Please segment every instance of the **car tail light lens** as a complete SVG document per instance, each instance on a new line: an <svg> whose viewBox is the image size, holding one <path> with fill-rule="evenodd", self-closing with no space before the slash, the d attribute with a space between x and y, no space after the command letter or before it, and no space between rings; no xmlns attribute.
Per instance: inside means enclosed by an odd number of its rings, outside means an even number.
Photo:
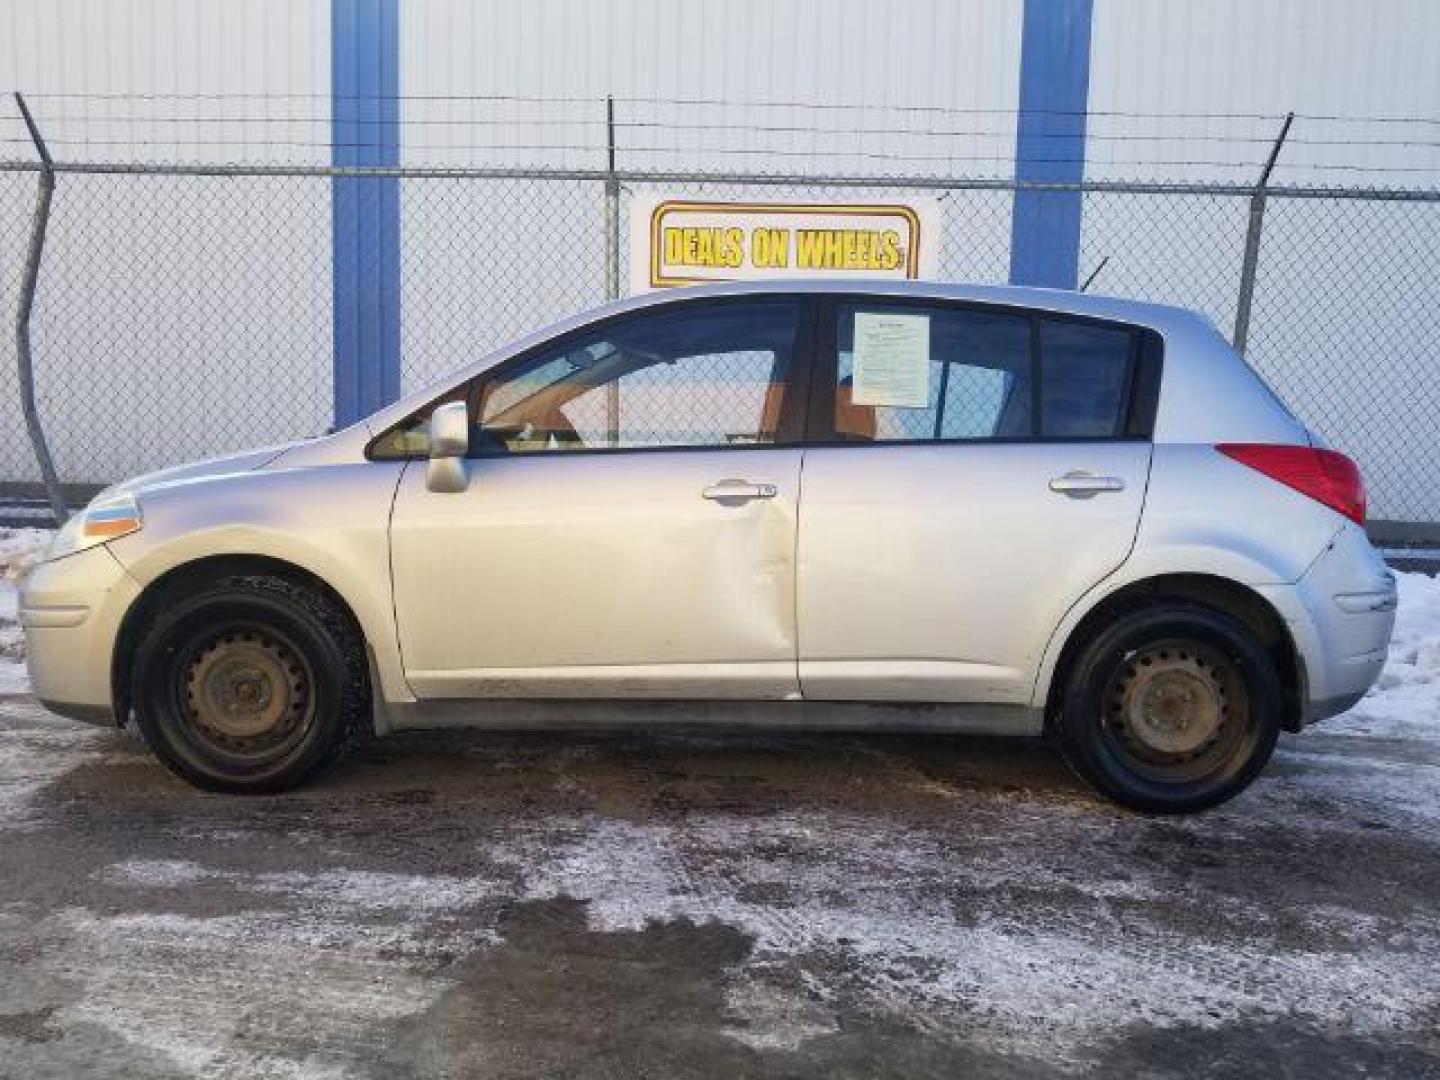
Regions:
<svg viewBox="0 0 1440 1080"><path fill-rule="evenodd" d="M1216 449L1227 456L1330 507L1358 524L1364 525L1366 508L1365 488L1359 469L1350 458L1332 450L1306 446L1242 443L1217 444Z"/></svg>

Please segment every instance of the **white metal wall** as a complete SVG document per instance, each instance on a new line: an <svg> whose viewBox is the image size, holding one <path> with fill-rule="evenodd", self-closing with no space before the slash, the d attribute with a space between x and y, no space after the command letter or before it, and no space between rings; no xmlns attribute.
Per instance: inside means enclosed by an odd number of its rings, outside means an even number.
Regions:
<svg viewBox="0 0 1440 1080"><path fill-rule="evenodd" d="M694 167L719 157L732 168L748 157L751 168L775 168L789 152L824 152L832 171L876 171L876 156L902 158L921 141L900 131L860 140L854 132L868 121L894 123L898 109L972 109L985 132L950 143L955 152L989 164L991 172L1008 174L1014 146L1013 120L1006 114L1017 106L1022 0L978 0L963 4L924 0L887 4L864 0L611 0L533 0L524 4L474 4L459 0L407 0L401 39L402 94L496 97L476 119L515 118L497 132L497 141L521 146L513 152L494 151L501 161L534 157L533 145L603 146L601 98L616 96L625 160L633 164ZM446 128L421 125L456 116L445 101L407 102L407 152L431 162L445 152ZM547 161L595 165L595 154L557 150ZM543 111L506 98L552 100ZM552 132L547 125L563 117L581 126ZM934 127L918 112L914 128ZM790 125L807 131L761 131ZM789 108L758 103L796 103Z"/></svg>
<svg viewBox="0 0 1440 1080"><path fill-rule="evenodd" d="M403 158L408 163L498 166L550 165L594 169L606 166L605 97L614 96L620 167L743 172L828 171L893 177L935 170L937 158L963 158L988 175L1008 175L1013 166L1022 0L915 0L889 5L866 0L612 0L536 0L523 4L475 4L459 0L407 0L402 9L401 92L406 98ZM558 187L537 207L512 204L508 216L443 203L419 184L402 189L403 218L412 234L444 229L460 214L468 228L452 231L432 260L406 260L401 287L407 390L454 366L475 343L486 345L602 298L600 187ZM1008 245L1008 199L955 193L948 205L953 245L972 244L990 254ZM495 251L543 245L549 263L565 259L574 273L548 273L517 289L509 270L495 268ZM429 303L467 266L476 292L454 297L443 325L425 318ZM804 199L806 191L711 186L708 192L721 197ZM852 197L885 197L888 189L878 185ZM986 263L990 275L1003 274L1003 261ZM592 283L590 291L574 289L576 279ZM964 109L960 118L937 110ZM595 242L565 243L566 235Z"/></svg>
<svg viewBox="0 0 1440 1080"><path fill-rule="evenodd" d="M207 162L255 158L327 164L330 114L329 0L0 0L0 91L23 90L42 119L56 157L72 160L177 160ZM0 110L6 139L23 135L8 105ZM85 95L137 95L128 99L85 100Z"/></svg>
<svg viewBox="0 0 1440 1080"><path fill-rule="evenodd" d="M463 0L404 0L401 6L401 94L416 98L459 94L553 101L549 118L599 125L595 98L739 102L722 116L693 114L694 106L631 119L674 123L722 120L737 127L774 124L777 113L753 103L784 102L865 107L893 121L895 109L969 109L971 138L948 144L986 171L1007 175L1013 154L1013 118L988 121L984 110L1008 111L1016 106L1023 0L901 0L889 4L866 0L533 0L525 4L473 3ZM226 101L192 103L193 125L126 120L145 111L117 101L103 106L60 98L44 104L48 129L69 155L112 156L129 144L151 156L209 160L243 151L251 158L324 161L325 155L295 144L324 144L329 132L329 3L325 0L0 0L0 87L36 94L138 94L224 97ZM1174 134L1174 143L1144 144L1152 159L1209 158L1232 163L1262 154L1250 140L1273 136L1273 122L1240 130L1233 121L1288 111L1333 116L1433 116L1440 105L1440 72L1432 46L1440 35L1440 6L1428 0L1213 0L1203 4L1095 0L1090 86L1091 134ZM466 120L441 100L406 104L405 146L411 160L434 161L452 142L473 148L492 126L497 143L568 145L580 131L540 134L519 102L492 101L490 124L450 131L427 120ZM1305 163L1395 166L1392 182L1440 167L1433 137L1428 150L1291 145L1275 178L1280 182L1309 182ZM1092 143L1086 152L1092 179L1114 175L1104 162L1134 163L1141 147ZM852 160L834 147L834 169L865 168L872 152L904 158L904 136ZM709 151L716 140L701 131L653 153ZM1186 139L1227 135L1237 141L1201 155ZM1185 168L1188 179L1236 179L1235 169ZM1138 114L1194 115L1189 124L1143 125ZM774 140L780 149L815 150L814 135L794 135ZM1297 128L1296 138L1341 136L1316 122ZM1385 127L1351 124L1345 133L1382 137ZM842 111L834 130L853 132L858 113ZM822 128L827 120L795 109L788 116ZM6 138L20 134L6 113Z"/></svg>
<svg viewBox="0 0 1440 1080"><path fill-rule="evenodd" d="M263 181L210 182L180 179L60 177L33 326L38 403L62 479L103 480L214 451L323 431L331 419L330 185L320 180L280 201ZM58 160L280 161L329 162L329 4L324 0L4 0L0 13L0 140L25 138L7 91L24 91ZM0 337L0 479L36 475L14 388L14 340L8 329ZM8 242L27 231L36 178L9 174L1 186L0 231ZM21 251L0 252L7 329ZM0 141L0 156L34 159L27 145ZM134 402L162 424L138 423ZM261 214L272 227L255 228Z"/></svg>
<svg viewBox="0 0 1440 1080"><path fill-rule="evenodd" d="M1102 179L1170 178L1252 183L1284 113L1298 113L1271 182L1314 186L1433 187L1440 183L1440 67L1434 60L1440 34L1440 5L1431 0L1208 0L1203 4L1164 4L1141 0L1096 0L1091 45L1089 178ZM1385 467L1370 466L1375 516L1440 516L1440 380L1435 377L1440 345L1440 278L1422 275L1423 253L1440 251L1440 206L1273 199L1268 203L1248 357L1304 419L1343 449ZM1243 234L1247 208L1242 201L1191 200L1191 213L1175 215L1163 245L1136 233L1135 217L1106 211L1097 197L1082 218L1082 260L1111 259L1095 288L1207 308L1228 335L1241 250L1216 238ZM1175 273L1175 251L1183 252L1184 275ZM1135 160L1187 163L1135 167ZM1403 433L1407 454L1393 451ZM1171 136L1135 143L1134 136Z"/></svg>
<svg viewBox="0 0 1440 1080"><path fill-rule="evenodd" d="M1088 106L1098 116L1091 133L1173 134L1176 138L1145 145L1154 160L1259 161L1278 128L1273 118L1293 110L1301 115L1273 178L1274 183L1429 186L1440 177L1435 127L1397 126L1392 118L1437 116L1440 111L1440 66L1435 63L1435 46L1440 37L1440 5L1430 0L1212 0L1201 3L1157 3L1152 0L1095 0ZM1091 143L1087 175L1095 179L1113 178L1124 169L1103 165L1111 155L1131 161L1133 150ZM1199 163L1171 169L1187 179L1252 180L1254 171ZM1151 123L1134 114L1189 115L1194 121ZM1392 122L1330 120L1319 117L1388 117ZM1400 145L1425 140L1431 146Z"/></svg>

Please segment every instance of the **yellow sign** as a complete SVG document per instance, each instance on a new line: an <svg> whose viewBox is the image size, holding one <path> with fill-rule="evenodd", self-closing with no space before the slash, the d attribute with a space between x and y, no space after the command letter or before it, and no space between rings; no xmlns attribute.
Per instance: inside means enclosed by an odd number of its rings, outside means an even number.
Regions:
<svg viewBox="0 0 1440 1080"><path fill-rule="evenodd" d="M904 204L872 203L834 205L638 199L632 200L630 239L632 292L670 286L749 278L812 276L914 278L933 276L931 252L935 245L939 210L933 199Z"/></svg>

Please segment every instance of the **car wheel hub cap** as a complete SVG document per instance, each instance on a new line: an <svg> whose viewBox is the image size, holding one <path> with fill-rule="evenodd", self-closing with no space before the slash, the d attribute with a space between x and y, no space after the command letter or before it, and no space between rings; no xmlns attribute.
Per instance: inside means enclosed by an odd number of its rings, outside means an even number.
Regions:
<svg viewBox="0 0 1440 1080"><path fill-rule="evenodd" d="M308 681L301 666L284 646L259 634L247 633L226 636L213 643L191 663L187 681L187 695L192 717L199 727L224 743L240 747L287 733L303 718L309 695Z"/></svg>

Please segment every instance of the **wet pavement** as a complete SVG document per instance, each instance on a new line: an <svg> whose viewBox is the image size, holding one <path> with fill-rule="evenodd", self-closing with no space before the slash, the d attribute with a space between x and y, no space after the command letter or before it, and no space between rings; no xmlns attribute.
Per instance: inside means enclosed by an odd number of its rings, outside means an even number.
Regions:
<svg viewBox="0 0 1440 1080"><path fill-rule="evenodd" d="M1440 748L1434 741L1322 729L1289 738L1254 789L1219 811L1184 820L1139 817L1092 796L1044 743L947 737L698 733L407 735L371 744L322 780L291 796L244 799L200 794L164 773L134 736L71 724L17 695L0 699L0 1077L319 1077L1289 1077L1440 1076Z"/></svg>

